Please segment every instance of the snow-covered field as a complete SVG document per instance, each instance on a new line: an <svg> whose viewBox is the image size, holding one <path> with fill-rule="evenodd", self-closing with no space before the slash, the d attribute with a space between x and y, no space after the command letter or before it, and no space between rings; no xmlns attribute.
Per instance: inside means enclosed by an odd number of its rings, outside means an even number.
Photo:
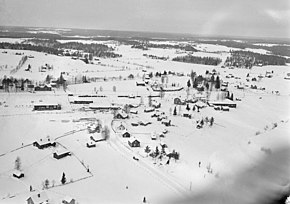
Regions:
<svg viewBox="0 0 290 204"><path fill-rule="evenodd" d="M240 171L259 168L259 162L283 147L290 148L290 130L289 125L290 107L290 80L283 79L290 70L290 66L274 66L254 67L250 70L246 69L231 69L214 66L201 65L151 59L142 55L146 54L172 58L180 55L175 49L150 49L145 51L125 45L118 45L113 42L99 41L116 47L116 53L123 54L121 58L109 59L101 59L93 64L86 64L79 60L74 60L69 57L51 55L32 51L0 50L0 77L28 78L37 82L43 82L48 74L58 79L61 72L65 72L64 77L70 82L66 93L62 88L49 92L5 92L0 89L0 203L23 203L31 196L44 190L52 203L60 203L64 197L70 196L80 203L142 203L145 196L148 203L168 203L189 198L209 189L217 183L230 195L232 189L226 188ZM197 91L191 88L187 93L186 83L190 78L188 74L193 71L200 75L205 75L206 70L212 72L214 68L222 80L229 82L228 90L241 100L233 100L238 106L227 111L218 111L211 107L207 106L198 112L192 110L194 105L189 103L191 119L182 116L186 107L174 105L173 100L177 97L183 98L197 96ZM143 74L170 71L183 73L184 76L168 76L165 83L169 88L173 82L184 90L176 92L166 92L163 98L152 98L161 104L159 113L163 112L173 125L167 127L151 115L157 112L144 112L149 102L148 96L159 95L148 86L136 86L136 82L142 81ZM130 110L136 110L137 114L129 113L129 119L113 119L112 111L91 111L87 105L69 103L83 94L92 95L105 95L105 98L91 98L97 106L112 103L123 106L127 104L141 105ZM100 133L89 133L87 127L96 120L100 120L102 124L109 127L110 135L109 140L96 143L96 147L89 148L85 145L93 137L100 137ZM202 51L192 54L199 56L221 57L224 61L232 48L217 45L197 44L196 47ZM160 144L166 144L169 153L174 150L180 153L180 159L175 161L172 157L167 165L168 158L152 159L144 150L147 146L154 152L157 146L161 152ZM279 178L266 185L280 186L289 185L289 160L286 159L281 166L273 170L280 170ZM60 103L63 109L52 111L33 111L34 103ZM31 144L35 141L46 138L49 135L58 145L41 150ZM12 177L16 157L21 158L21 167L25 176L19 179ZM214 117L214 126L205 125L201 130L196 128L196 121L206 117ZM72 83L77 78L84 76L100 78L96 82L77 84ZM61 148L71 151L71 155L58 160L53 157L53 153ZM16 73L10 74L24 55L31 56ZM140 140L140 147L133 148L129 146L128 141L133 138ZM124 130L117 130L121 123L131 135L130 139L121 137ZM53 70L41 72L38 69L46 64L53 65ZM208 98L215 101L220 93L214 89ZM162 137L157 136L156 140L152 140L151 135L160 133L165 130L169 131ZM132 122L152 122L146 126L132 126ZM68 180L65 185L60 184L63 172ZM49 188L43 188L43 181L49 179ZM266 90L250 89L249 85L255 85ZM273 72L273 78L264 77L267 72ZM119 98L130 95L139 96L135 98ZM178 113L175 117L172 113L176 106ZM237 89L236 85L243 85L245 89ZM153 81L160 82L160 78L153 77ZM31 65L31 71L25 71L29 64ZM257 77L257 81L245 80ZM135 79L127 78L131 73ZM16 52L25 53L22 55L15 55ZM244 183L235 183L237 187ZM165 42L172 45L176 42ZM70 92L75 96L67 96ZM30 192L30 185L34 191Z"/></svg>

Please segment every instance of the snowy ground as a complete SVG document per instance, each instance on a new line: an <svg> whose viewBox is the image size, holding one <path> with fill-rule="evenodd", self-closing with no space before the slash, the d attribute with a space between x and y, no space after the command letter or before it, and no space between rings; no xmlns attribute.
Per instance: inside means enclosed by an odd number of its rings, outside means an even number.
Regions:
<svg viewBox="0 0 290 204"><path fill-rule="evenodd" d="M113 77L117 78L89 83L68 85L68 91L74 94L73 98L61 89L53 92L19 93L5 93L0 89L0 122L1 126L0 139L0 184L0 203L23 203L30 196L42 190L42 182L48 178L50 182L50 188L45 190L53 203L61 203L61 199L67 196L73 197L80 203L141 203L144 195L149 203L166 203L173 199L181 199L198 193L222 179L230 178L243 169L254 168L258 161L270 152L274 152L282 145L290 148L289 129L290 80L284 80L285 75L290 72L290 66L276 66L254 67L250 70L242 69L229 69L219 67L149 59L143 53L172 58L179 55L174 49L152 49L144 51L124 45L117 45L117 52L123 55L117 59L101 59L99 63L88 65L79 60L29 51L19 51L27 56L32 55L18 72L11 76L10 71L15 68L22 56L16 55L17 50L0 50L0 76L10 76L43 81L48 74L59 77L60 72L67 72L66 78L71 79L85 75L92 77L109 78ZM149 113L143 111L148 104L148 96L156 94L149 88L136 86L136 82L142 80L145 68L147 72L165 71L183 72L185 76L168 76L168 86L173 83L185 88L189 73L193 70L198 74L204 75L206 70L216 70L222 79L229 82L229 91L242 101L236 101L238 108L231 108L229 112L217 111L210 107L202 108L199 113L192 111L192 119L172 115L174 97L186 97L186 89L179 92L165 93L164 99L154 98L162 104L160 109L172 122L174 126L166 127ZM144 105L137 108L138 114L130 114L130 118L125 120L113 120L112 112L84 111L82 105L70 104L69 101L81 94L96 94L107 95L105 99L93 99L96 104L103 104L104 100L123 105L127 103L138 104L143 100ZM110 127L111 135L110 140L97 143L95 148L87 148L86 143L92 135L86 131L92 117L98 119ZM180 152L180 161L171 160L169 165L165 164L167 160L154 160L143 151L147 145L153 150L161 143L166 143L169 151L175 150ZM199 44L200 51L193 55L219 57L224 60L229 54L230 48L214 45ZM116 126L123 124L132 135L141 142L141 148L130 148L127 139L121 137L121 132L115 131ZM60 103L63 109L58 111L32 111L34 104L42 101ZM37 140L49 136L57 141L57 147L40 150L30 144ZM25 177L19 180L12 177L14 162L18 155L21 159ZM212 127L206 126L201 129L196 129L196 121L203 117L215 117L215 122ZM57 148L67 148L73 155L57 160L51 156ZM251 78L265 75L266 71L273 71L273 78L262 78L255 82L247 82L245 77L249 74ZM252 84L265 88L265 90L254 90L247 87L242 90L234 86ZM54 66L54 70L40 73L38 68L46 63ZM164 138L151 139L152 133L160 133L165 129L169 130ZM138 121L151 121L151 125L134 127L130 123ZM67 176L67 185L59 185L63 171ZM134 99L120 98L117 95L131 95L142 96ZM136 78L132 80L125 79L130 73ZM37 192L28 192L30 184ZM25 71L29 63L32 68L31 72ZM207 168L210 164L213 173L208 173ZM216 98L217 93L213 91L210 97ZM190 90L190 94L196 94L195 90ZM231 74L236 77L225 78ZM186 110L183 106L180 114ZM116 85L116 92L112 89ZM84 106L88 110L88 104ZM132 158L138 158L139 162ZM54 180L55 186L51 186Z"/></svg>

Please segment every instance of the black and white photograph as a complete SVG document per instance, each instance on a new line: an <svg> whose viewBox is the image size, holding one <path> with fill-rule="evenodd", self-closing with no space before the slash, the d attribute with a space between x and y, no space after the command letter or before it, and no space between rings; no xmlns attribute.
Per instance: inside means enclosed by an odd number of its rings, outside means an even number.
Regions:
<svg viewBox="0 0 290 204"><path fill-rule="evenodd" d="M290 0L81 0L0 0L0 204L207 204L290 204Z"/></svg>

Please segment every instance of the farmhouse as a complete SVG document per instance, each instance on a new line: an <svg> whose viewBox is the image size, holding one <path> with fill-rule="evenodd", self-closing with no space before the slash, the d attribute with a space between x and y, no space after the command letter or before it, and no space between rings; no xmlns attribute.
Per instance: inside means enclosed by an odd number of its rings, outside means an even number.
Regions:
<svg viewBox="0 0 290 204"><path fill-rule="evenodd" d="M47 110L61 110L61 106L60 104L52 103L37 103L39 104L34 104L34 109L32 109L38 111Z"/></svg>
<svg viewBox="0 0 290 204"><path fill-rule="evenodd" d="M132 147L140 147L140 142L136 139L132 139L128 141L129 146Z"/></svg>
<svg viewBox="0 0 290 204"><path fill-rule="evenodd" d="M96 143L93 141L88 141L86 144L87 147L90 148L96 147Z"/></svg>
<svg viewBox="0 0 290 204"><path fill-rule="evenodd" d="M43 190L43 192L36 194L30 197L26 200L27 202L27 204L45 204L49 203L49 200L47 195Z"/></svg>
<svg viewBox="0 0 290 204"><path fill-rule="evenodd" d="M123 138L129 138L130 137L130 133L126 131L126 133L125 131L122 135Z"/></svg>
<svg viewBox="0 0 290 204"><path fill-rule="evenodd" d="M114 119L128 119L129 117L127 113L126 115L126 113L122 111L123 112L117 112L115 116L114 115Z"/></svg>
<svg viewBox="0 0 290 204"><path fill-rule="evenodd" d="M139 86L145 86L146 85L145 82L136 82L136 85Z"/></svg>
<svg viewBox="0 0 290 204"><path fill-rule="evenodd" d="M62 204L76 204L76 200L70 197L66 196L62 201Z"/></svg>
<svg viewBox="0 0 290 204"><path fill-rule="evenodd" d="M117 110L122 108L119 106L114 105L110 104L99 104L91 103L89 106L90 109L95 110Z"/></svg>
<svg viewBox="0 0 290 204"><path fill-rule="evenodd" d="M52 89L51 85L47 84L49 85L41 85L34 87L34 91L51 91Z"/></svg>
<svg viewBox="0 0 290 204"><path fill-rule="evenodd" d="M52 146L54 147L56 146L56 142L52 140L48 137L47 138L38 140L38 141L33 142L33 146L35 146L39 149L42 149L47 148Z"/></svg>
<svg viewBox="0 0 290 204"><path fill-rule="evenodd" d="M235 108L237 107L237 104L230 100L226 100L222 101L209 101L208 103L209 105L218 106L226 107Z"/></svg>
<svg viewBox="0 0 290 204"><path fill-rule="evenodd" d="M93 100L91 99L85 98L81 98L78 97L74 98L74 100L70 103L77 104L88 104L93 103Z"/></svg>
<svg viewBox="0 0 290 204"><path fill-rule="evenodd" d="M13 177L20 179L20 178L24 177L24 173L22 171L16 170L13 172Z"/></svg>
<svg viewBox="0 0 290 204"><path fill-rule="evenodd" d="M57 159L61 159L68 156L71 156L71 153L69 151L65 150L66 151L58 151L54 152L53 157Z"/></svg>
<svg viewBox="0 0 290 204"><path fill-rule="evenodd" d="M148 113L149 112L153 112L155 109L152 107L148 107L144 109L144 112Z"/></svg>

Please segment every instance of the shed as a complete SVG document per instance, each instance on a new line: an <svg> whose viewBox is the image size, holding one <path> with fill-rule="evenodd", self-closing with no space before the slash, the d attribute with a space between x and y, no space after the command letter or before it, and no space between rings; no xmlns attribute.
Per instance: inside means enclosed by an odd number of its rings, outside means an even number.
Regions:
<svg viewBox="0 0 290 204"><path fill-rule="evenodd" d="M129 138L131 136L129 132L127 132L127 131L123 133L122 136L122 137L127 138Z"/></svg>

